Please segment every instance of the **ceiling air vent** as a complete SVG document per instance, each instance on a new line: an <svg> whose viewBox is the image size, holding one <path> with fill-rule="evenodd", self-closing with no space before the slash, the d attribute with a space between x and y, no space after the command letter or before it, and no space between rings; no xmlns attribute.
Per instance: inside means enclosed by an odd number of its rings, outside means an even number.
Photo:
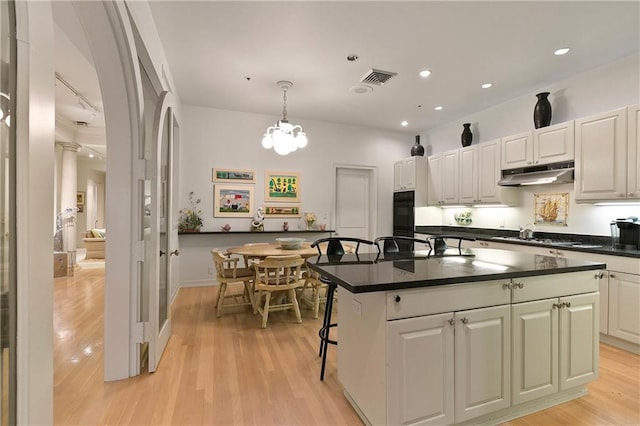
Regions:
<svg viewBox="0 0 640 426"><path fill-rule="evenodd" d="M388 80L397 75L397 73L379 70L377 69L372 69L364 75L360 81L362 83L379 86L383 86Z"/></svg>

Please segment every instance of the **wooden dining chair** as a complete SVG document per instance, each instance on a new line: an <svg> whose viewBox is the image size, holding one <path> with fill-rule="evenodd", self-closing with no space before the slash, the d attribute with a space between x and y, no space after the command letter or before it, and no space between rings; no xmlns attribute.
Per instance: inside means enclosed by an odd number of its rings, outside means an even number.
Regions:
<svg viewBox="0 0 640 426"><path fill-rule="evenodd" d="M299 254L289 256L271 256L258 263L251 265L255 271L255 278L254 285L257 292L254 304L254 313L262 314L262 328L266 328L269 314L270 312L288 310L294 310L298 324L302 322L300 311L296 295L296 289L302 286L301 271L305 261Z"/></svg>
<svg viewBox="0 0 640 426"><path fill-rule="evenodd" d="M258 256L243 255L244 263L246 268L251 268L253 263L254 264L260 262L261 258L262 257ZM246 243L242 245L246 247L253 246L262 246L269 245L269 243L267 242L260 242L256 243Z"/></svg>
<svg viewBox="0 0 640 426"><path fill-rule="evenodd" d="M225 304L225 299L234 301L225 306L250 306L254 307L254 293L252 285L255 275L254 271L249 268L238 268L239 257L230 257L215 248L211 250L212 259L216 269L216 277L219 284L219 289L215 307L216 307L217 317L222 315ZM229 284L243 283L243 292L229 292Z"/></svg>

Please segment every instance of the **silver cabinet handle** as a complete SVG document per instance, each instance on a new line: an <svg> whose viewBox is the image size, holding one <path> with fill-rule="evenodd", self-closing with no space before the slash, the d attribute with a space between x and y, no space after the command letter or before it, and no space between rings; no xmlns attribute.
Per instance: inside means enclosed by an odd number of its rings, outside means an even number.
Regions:
<svg viewBox="0 0 640 426"><path fill-rule="evenodd" d="M571 307L571 303L570 302L567 302L563 303L564 307Z"/></svg>
<svg viewBox="0 0 640 426"><path fill-rule="evenodd" d="M553 303L552 308L552 309L561 308L561 305L556 303Z"/></svg>
<svg viewBox="0 0 640 426"><path fill-rule="evenodd" d="M514 287L522 289L524 286L524 284L520 282L516 282L518 283L514 283Z"/></svg>
<svg viewBox="0 0 640 426"><path fill-rule="evenodd" d="M603 279L604 275L605 274L601 271L597 273L596 272L595 277L597 279Z"/></svg>
<svg viewBox="0 0 640 426"><path fill-rule="evenodd" d="M166 254L166 252L161 250L160 249L159 255L162 256Z"/></svg>
<svg viewBox="0 0 640 426"><path fill-rule="evenodd" d="M467 324L469 320L465 317L461 319L461 321L463 324Z"/></svg>
<svg viewBox="0 0 640 426"><path fill-rule="evenodd" d="M172 251L171 250L170 255L173 255L178 256L179 254L179 250L177 249Z"/></svg>
<svg viewBox="0 0 640 426"><path fill-rule="evenodd" d="M451 317L448 321L449 324L453 326L455 324L455 320L452 318Z"/></svg>
<svg viewBox="0 0 640 426"><path fill-rule="evenodd" d="M502 286L503 289L509 289L509 290L513 289L513 285L510 283L504 283Z"/></svg>
<svg viewBox="0 0 640 426"><path fill-rule="evenodd" d="M614 278L617 276L615 274L611 273L609 275L610 278Z"/></svg>

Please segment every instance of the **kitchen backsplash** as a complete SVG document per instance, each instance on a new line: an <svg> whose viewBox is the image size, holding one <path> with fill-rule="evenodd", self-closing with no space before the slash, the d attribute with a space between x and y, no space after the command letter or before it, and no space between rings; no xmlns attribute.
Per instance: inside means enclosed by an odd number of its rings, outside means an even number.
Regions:
<svg viewBox="0 0 640 426"><path fill-rule="evenodd" d="M538 231L547 232L610 236L610 221L616 218L632 216L640 216L640 203L620 205L608 205L578 204L573 201L573 184L563 184L561 185L551 185L524 187L519 188L519 198L518 206L512 207L451 207L447 208L433 207L422 207L416 208L415 217L415 226L422 226L435 225L488 228L514 230L529 223L534 223L535 216L534 211L535 195L560 194L568 193L569 202L566 217L566 226L561 226L541 224L535 225ZM471 210L471 223L467 225L460 225L456 220L455 215Z"/></svg>

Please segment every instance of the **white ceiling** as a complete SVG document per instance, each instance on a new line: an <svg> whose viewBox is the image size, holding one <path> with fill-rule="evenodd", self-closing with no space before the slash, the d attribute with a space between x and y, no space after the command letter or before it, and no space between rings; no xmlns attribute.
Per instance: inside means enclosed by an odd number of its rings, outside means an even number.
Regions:
<svg viewBox="0 0 640 426"><path fill-rule="evenodd" d="M416 1L356 2L326 1L249 2L245 1L153 1L150 5L182 104L282 116L282 92L275 83L280 80L291 80L295 85L288 91L288 114L292 122L304 119L346 123L415 134L523 94L544 91L549 84L569 76L638 52L640 44L640 1L576 1L492 2ZM101 100L95 72L91 70L90 54L72 10L66 2L53 2L56 24L57 71L90 100L101 108ZM372 93L356 94L350 91L371 68L398 73L382 87L374 86ZM76 97L63 94L65 87L57 87L58 112L71 121L83 120L88 111L80 109ZM566 46L572 49L566 56L554 56L554 50ZM89 124L89 128L103 126L99 113ZM426 80L417 75L423 68L433 72ZM358 61L350 62L345 58L352 53L358 55ZM480 87L485 81L494 84L489 90ZM435 105L443 105L443 111L434 111ZM409 126L399 126L404 119Z"/></svg>

